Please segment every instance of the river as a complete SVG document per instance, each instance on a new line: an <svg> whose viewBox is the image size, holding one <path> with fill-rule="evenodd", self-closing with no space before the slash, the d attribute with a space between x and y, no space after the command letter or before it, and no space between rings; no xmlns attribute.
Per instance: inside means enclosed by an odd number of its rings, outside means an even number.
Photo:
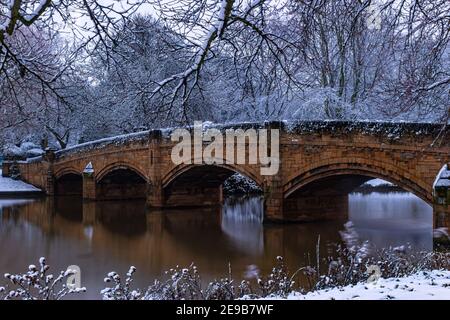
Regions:
<svg viewBox="0 0 450 320"><path fill-rule="evenodd" d="M81 284L89 289L79 298L100 299L100 291L104 286L103 279L108 272L113 270L124 274L132 264L137 267L134 286L144 288L155 279L164 276L164 271L177 265L187 266L194 262L197 266L204 282L228 275L228 262L232 267L233 276L238 279L249 278L258 270L263 274L269 273L277 256L283 256L291 272L315 260L316 246L320 234L320 255L324 257L333 252L331 244L340 242L340 232L348 220L352 221L361 240L368 240L378 247L396 246L408 244L419 250L432 250L432 208L421 200L410 193L373 193L367 194L354 193L349 196L348 219L334 221L300 224L262 225L262 202L260 197L228 199L222 208L208 209L175 210L159 212L145 212L144 202L134 201L83 203L80 199L65 197L30 199L0 200L0 274L25 272L28 265L32 263L37 264L39 257L45 256L54 273L73 265L81 267Z"/></svg>

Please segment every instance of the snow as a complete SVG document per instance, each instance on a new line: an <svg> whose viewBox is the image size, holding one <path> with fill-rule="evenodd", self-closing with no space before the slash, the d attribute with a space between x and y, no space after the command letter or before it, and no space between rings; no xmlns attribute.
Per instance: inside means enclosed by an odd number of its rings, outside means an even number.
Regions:
<svg viewBox="0 0 450 320"><path fill-rule="evenodd" d="M311 292L306 294L302 294L298 292L291 293L287 298L289 300L381 300L388 300L392 299L401 300L450 300L450 271L432 270L434 271L422 271L406 277L398 278L379 279L375 282L369 283L361 283L340 288L324 289ZM283 299L280 297L267 297L263 299Z"/></svg>
<svg viewBox="0 0 450 320"><path fill-rule="evenodd" d="M448 170L444 170L441 174L440 178L443 179L450 179L450 169L446 169Z"/></svg>
<svg viewBox="0 0 450 320"><path fill-rule="evenodd" d="M136 141L140 141L145 140L148 136L150 132L148 129L147 131L143 131L127 134L105 138L84 143L72 146L68 148L54 152L58 156L67 155L72 153L81 151L101 148L110 145L118 145L130 142Z"/></svg>
<svg viewBox="0 0 450 320"><path fill-rule="evenodd" d="M406 135L437 135L442 128L442 125L434 123L424 122L397 122L360 120L356 121L342 120L311 120L307 121L299 120L285 120L282 122L288 132L299 133L323 133L321 132L334 133L339 132L344 133L359 132L364 134L385 136L391 140L397 140Z"/></svg>
<svg viewBox="0 0 450 320"><path fill-rule="evenodd" d="M6 146L3 150L3 154L9 156L19 158L25 158L37 157L41 156L44 152L39 146L31 142L24 142L19 147L15 145L11 144L6 145Z"/></svg>
<svg viewBox="0 0 450 320"><path fill-rule="evenodd" d="M5 31L8 27L10 23L12 14L12 7L14 3L14 0L9 0L6 5L5 12L4 16L3 14L4 19L3 23L0 24L0 31Z"/></svg>
<svg viewBox="0 0 450 320"><path fill-rule="evenodd" d="M433 184L432 189L434 190L436 186L441 178L446 177L446 178L450 176L450 169L448 169L446 163L440 170L436 177L436 178Z"/></svg>
<svg viewBox="0 0 450 320"><path fill-rule="evenodd" d="M7 193L18 192L40 192L41 190L31 185L19 180L15 180L7 177L3 177L2 174L2 170L0 170L0 193L4 193L9 192Z"/></svg>
<svg viewBox="0 0 450 320"><path fill-rule="evenodd" d="M29 150L28 149L28 154L26 154L30 157L36 157L41 155L45 152L42 149L38 148L33 148Z"/></svg>
<svg viewBox="0 0 450 320"><path fill-rule="evenodd" d="M89 162L86 166L84 170L83 169L83 173L89 174L93 174L94 172L94 171L93 167L92 162Z"/></svg>
<svg viewBox="0 0 450 320"><path fill-rule="evenodd" d="M436 182L435 187L450 187L450 179L440 179Z"/></svg>
<svg viewBox="0 0 450 320"><path fill-rule="evenodd" d="M378 186L391 185L393 184L389 182L381 179L375 178L377 179L370 180L365 183L368 184L374 187Z"/></svg>
<svg viewBox="0 0 450 320"><path fill-rule="evenodd" d="M259 129L273 126L289 133L307 134L314 133L334 133L339 129L342 133L359 132L366 134L387 136L392 140L398 139L403 135L419 133L423 135L434 134L440 130L442 126L438 124L414 122L403 122L399 123L379 121L344 121L336 120L304 121L296 120L294 121L285 120L281 121L244 122L230 122L224 123L202 122L202 129L215 128L224 131L227 129ZM147 142L152 132L160 132L163 138L168 138L176 127L167 127L162 129L149 130L130 133L87 142L69 147L55 152L56 157L61 157L80 152L98 149L111 145L121 145L133 142ZM23 154L26 148L18 147L12 145L7 148L5 154ZM27 158L27 163L41 161L43 156L36 156L32 158ZM43 153L37 147L27 151L28 152L34 151L37 154ZM184 129L192 130L194 126L183 126Z"/></svg>
<svg viewBox="0 0 450 320"><path fill-rule="evenodd" d="M439 172L433 184L433 190L437 187L450 187L450 170L447 165L444 165Z"/></svg>
<svg viewBox="0 0 450 320"><path fill-rule="evenodd" d="M219 7L219 12L216 25L215 27L218 35L220 36L222 35L224 31L226 26L225 24L226 16L231 12L228 12L232 10L233 3L228 0L222 0ZM206 45L203 45L203 48L206 49ZM231 5L231 7L228 6Z"/></svg>
<svg viewBox="0 0 450 320"><path fill-rule="evenodd" d="M39 4L38 5L33 11L34 12L24 15L23 17L25 20L30 21L34 19L35 19L36 15L37 17L41 11L46 4L48 0L40 0Z"/></svg>
<svg viewBox="0 0 450 320"><path fill-rule="evenodd" d="M448 229L444 227L440 227L442 228L437 228L433 229L433 238L449 238L450 236L448 232Z"/></svg>

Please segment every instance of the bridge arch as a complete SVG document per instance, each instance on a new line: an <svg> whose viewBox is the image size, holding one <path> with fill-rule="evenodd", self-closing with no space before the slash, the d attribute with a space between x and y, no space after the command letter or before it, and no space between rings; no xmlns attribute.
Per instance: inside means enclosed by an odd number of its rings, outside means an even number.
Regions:
<svg viewBox="0 0 450 320"><path fill-rule="evenodd" d="M181 164L176 166L165 175L162 180L162 187L165 188L179 177L185 173L195 168L202 168L200 167L209 168L221 168L227 170L231 172L240 174L246 177L251 179L261 187L263 186L263 181L255 170L247 165L213 164L210 165L206 164L195 164Z"/></svg>
<svg viewBox="0 0 450 320"><path fill-rule="evenodd" d="M283 195L285 199L289 197L299 190L314 182L328 178L348 175L363 176L373 178L379 178L392 183L414 194L426 202L430 204L432 203L431 185L429 185L424 181L410 174L390 163L385 163L371 159L372 160L355 158L351 160L335 159L309 166L298 175L288 180L283 187Z"/></svg>
<svg viewBox="0 0 450 320"><path fill-rule="evenodd" d="M115 162L103 168L95 177L96 198L100 200L109 200L142 199L146 199L148 188L148 180L144 172L132 164L121 162Z"/></svg>
<svg viewBox="0 0 450 320"><path fill-rule="evenodd" d="M144 180L148 183L148 179L147 176L143 170L132 164L127 162L115 162L107 165L103 168L95 175L95 179L98 184L105 176L106 176L114 171L121 170L128 170L132 171L138 175Z"/></svg>
<svg viewBox="0 0 450 320"><path fill-rule="evenodd" d="M81 173L77 170L69 167L59 171L55 175L55 194L61 196L61 195L66 196L82 196L83 192L83 182Z"/></svg>
<svg viewBox="0 0 450 320"><path fill-rule="evenodd" d="M78 168L72 167L66 167L59 170L54 173L55 178L58 179L67 174L71 174L80 175L81 177L81 172Z"/></svg>
<svg viewBox="0 0 450 320"><path fill-rule="evenodd" d="M251 167L243 165L215 164L181 164L172 169L163 177L161 187L162 185L163 201L164 205L170 207L191 207L207 205L217 205L223 202L222 185L225 180L234 174L238 173L252 180L261 187L263 183Z"/></svg>

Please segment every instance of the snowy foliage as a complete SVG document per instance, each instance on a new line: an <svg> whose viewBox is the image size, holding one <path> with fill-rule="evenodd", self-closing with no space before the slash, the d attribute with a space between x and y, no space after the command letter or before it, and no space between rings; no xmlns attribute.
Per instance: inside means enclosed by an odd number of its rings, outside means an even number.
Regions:
<svg viewBox="0 0 450 320"><path fill-rule="evenodd" d="M219 300L267 298L286 298L306 290L314 292L326 288L339 288L367 281L370 275L367 271L367 267L375 265L381 269L381 278L399 278L433 270L450 270L450 253L441 252L413 252L407 247L388 248L378 251L371 248L369 255L367 243L358 245L356 240L352 240L352 249L341 246L337 246L337 256L324 258L328 261L328 271L324 274L320 274L315 267L310 266L302 267L292 274L288 271L282 257L277 257L275 266L267 277L260 276L259 272L256 273L256 285L252 285L250 281L244 280L237 282L233 279L231 265L229 265L228 276L211 282L206 287L202 286L199 272L196 266L192 264L186 268L176 267L167 271L165 280L157 280L145 290L131 289L132 276L135 268L129 270L124 284L116 273L110 273L105 280L115 285L102 290L103 299L126 300L178 300L182 299L195 300ZM300 271L307 276L310 284L310 288L295 288L294 278ZM347 226L347 233L352 233L351 226Z"/></svg>
<svg viewBox="0 0 450 320"><path fill-rule="evenodd" d="M30 158L42 155L44 152L40 147L35 144L31 142L24 142L19 146L17 146L12 144L8 144L4 147L2 152L5 157L5 158L14 160Z"/></svg>
<svg viewBox="0 0 450 320"><path fill-rule="evenodd" d="M111 287L107 287L101 291L104 300L135 300L140 298L141 294L139 291L133 290L131 289L131 285L133 280L132 277L137 268L134 267L132 265L126 275L124 283L123 284L120 275L115 272L111 272L105 277L104 282L112 285Z"/></svg>
<svg viewBox="0 0 450 320"><path fill-rule="evenodd" d="M420 273L426 274L438 270L450 270L450 252L414 252L405 246L384 249L379 251L371 249L369 254L361 255L361 250L353 238L351 244L351 250L342 245L337 247L337 254L332 257L323 258L328 262L328 271L322 274L315 266L305 266L292 273L287 269L283 257L277 257L275 265L267 276L261 276L259 271L253 272L256 283L246 280L238 281L233 278L231 265L229 263L227 276L212 281L205 285L201 281L200 272L194 264L184 268L177 266L167 271L164 278L155 280L148 288L133 288L133 277L136 271L136 267L131 267L123 279L117 272L109 272L103 281L108 285L100 292L103 299L108 300L225 300L266 298L270 299L287 298L291 299L303 295L305 291L310 292L314 295L331 289L366 283L370 275L367 266L378 266L381 273L380 277L386 279L391 278L401 282L402 277L414 276ZM66 285L68 277L74 274L73 270L62 271L56 276L48 273L49 268L44 258L40 258L38 267L31 264L25 274L4 274L9 284L0 287L0 299L48 300L53 299L61 299L68 295L85 292L86 288L70 288ZM308 278L310 284L309 288L295 286L294 278L301 272ZM347 226L347 234L352 233L351 226ZM317 252L317 258L320 259L320 252Z"/></svg>
<svg viewBox="0 0 450 320"><path fill-rule="evenodd" d="M376 248L366 241L361 242L351 223L347 223L341 234L344 245L340 244L335 245L335 255L324 258L327 262L328 268L326 272L322 274L318 272L317 268L309 267L303 272L309 279L310 289L314 290L318 290L326 288L341 287L362 282L366 282L371 275L368 271L374 266L378 267L383 278L397 278L407 276L421 271L432 270L450 270L450 252L419 252L412 250L409 246L391 247L380 249Z"/></svg>
<svg viewBox="0 0 450 320"><path fill-rule="evenodd" d="M201 285L200 276L197 267L192 264L186 268L181 268L177 266L165 272L168 279L162 281L156 280L148 289L143 299L181 300L179 299L195 300L202 299L204 294Z"/></svg>
<svg viewBox="0 0 450 320"><path fill-rule="evenodd" d="M145 292L141 290L132 290L130 286L135 268L132 266L126 276L125 282L123 284L120 276L114 272L109 273L104 281L114 285L106 288L101 292L105 300L217 300L231 300L240 298L244 296L262 297L273 296L287 296L292 290L294 282L290 278L282 257L277 257L277 263L270 274L265 278L258 277L256 289L252 288L249 281L243 280L239 283L235 284L232 274L231 265L229 265L229 273L227 277L215 280L211 282L205 287L202 286L199 272L196 266L193 264L186 268L177 267L166 271L166 280L155 280L153 284L149 286Z"/></svg>
<svg viewBox="0 0 450 320"><path fill-rule="evenodd" d="M223 190L224 194L229 195L236 195L253 194L257 194L262 192L261 188L252 180L240 174L236 173L226 180L223 185Z"/></svg>
<svg viewBox="0 0 450 320"><path fill-rule="evenodd" d="M123 2L105 5L95 0L72 2L62 11L63 3L49 5L36 0L21 1L19 15L11 15L10 2L2 0L0 16L0 36L4 50L0 51L0 92L2 96L0 144L20 144L26 135L33 134L40 137L34 142L64 148L71 145L105 137L161 127L190 123L197 119L225 122L277 120L312 120L335 119L346 120L423 121L449 123L450 49L447 29L449 5L445 0L417 0L405 2L401 7L390 1L380 8L380 28L369 28L366 22L370 17L370 0L355 3L334 1L283 1L181 0L176 4L150 0L140 0L121 7ZM157 18L140 14L137 8L148 2L153 4ZM61 20L65 28L76 41L70 46L61 35ZM73 12L85 18L74 19Z"/></svg>
<svg viewBox="0 0 450 320"><path fill-rule="evenodd" d="M7 273L3 276L10 282L7 286L0 289L0 297L7 300L11 299L28 300L59 300L70 294L79 293L87 290L84 288L70 288L67 284L67 278L74 274L75 271L71 270L62 271L56 276L47 272L51 269L47 264L45 258L39 258L39 266L30 265L27 272L23 274L11 274Z"/></svg>

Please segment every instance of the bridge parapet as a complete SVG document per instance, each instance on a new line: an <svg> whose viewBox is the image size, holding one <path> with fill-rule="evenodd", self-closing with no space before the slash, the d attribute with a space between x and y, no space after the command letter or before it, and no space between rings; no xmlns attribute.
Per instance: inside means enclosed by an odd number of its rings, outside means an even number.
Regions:
<svg viewBox="0 0 450 320"><path fill-rule="evenodd" d="M235 129L239 128L244 130L251 129L274 128L286 133L303 135L318 134L318 135L327 134L339 135L341 137L345 134L352 134L361 133L367 135L377 136L381 137L387 141L392 142L407 138L411 138L415 141L425 138L441 136L441 140L445 142L449 134L448 130L442 131L442 124L422 123L414 123L404 122L400 123L384 122L354 121L343 121L332 120L328 121L277 121L255 122L247 122L223 124L205 123L203 129L213 128L224 132L228 129ZM88 152L101 149L110 146L120 146L132 143L145 143L152 139L157 137L170 142L170 135L176 128L166 128L138 132L111 137L101 139L80 144L55 152L55 157L58 159L75 153ZM185 126L184 128L188 130L193 130L194 126Z"/></svg>
<svg viewBox="0 0 450 320"><path fill-rule="evenodd" d="M120 147L134 143L147 143L151 131L143 131L139 132L111 137L105 138L84 143L72 146L62 150L55 152L56 159L60 159L75 154L94 152L100 150L104 149L108 147Z"/></svg>

